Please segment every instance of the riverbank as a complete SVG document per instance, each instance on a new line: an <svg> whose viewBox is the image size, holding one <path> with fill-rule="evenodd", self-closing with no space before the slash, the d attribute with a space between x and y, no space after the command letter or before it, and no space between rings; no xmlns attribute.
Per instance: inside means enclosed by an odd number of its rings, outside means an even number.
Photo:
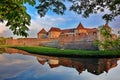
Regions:
<svg viewBox="0 0 120 80"><path fill-rule="evenodd" d="M47 55L50 56L65 57L96 57L94 58L101 57L109 57L107 58L112 57L120 57L120 51L98 51L84 50L76 50L62 49L53 48L47 47L34 47L20 46L19 47L17 46L15 47L11 47L14 48L26 51L33 54Z"/></svg>

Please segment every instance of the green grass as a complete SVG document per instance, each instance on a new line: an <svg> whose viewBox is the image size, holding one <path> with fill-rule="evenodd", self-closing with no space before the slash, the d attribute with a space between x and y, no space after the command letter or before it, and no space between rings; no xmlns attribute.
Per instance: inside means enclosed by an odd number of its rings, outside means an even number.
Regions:
<svg viewBox="0 0 120 80"><path fill-rule="evenodd" d="M66 57L120 57L120 51L98 51L84 50L71 50L67 49L63 50L55 48L45 47L32 47L22 46L24 47L20 46L18 47L17 45L16 47L12 47L14 48L26 51L30 53L35 54L46 55L51 56Z"/></svg>

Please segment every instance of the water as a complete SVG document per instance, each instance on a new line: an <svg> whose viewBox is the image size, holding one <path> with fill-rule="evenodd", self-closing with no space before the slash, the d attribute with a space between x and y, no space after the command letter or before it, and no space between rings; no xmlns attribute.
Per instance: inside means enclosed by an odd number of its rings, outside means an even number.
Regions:
<svg viewBox="0 0 120 80"><path fill-rule="evenodd" d="M31 54L23 51L12 49L4 49L0 51L0 80L120 80L120 58L83 58L63 58L53 57L38 55Z"/></svg>

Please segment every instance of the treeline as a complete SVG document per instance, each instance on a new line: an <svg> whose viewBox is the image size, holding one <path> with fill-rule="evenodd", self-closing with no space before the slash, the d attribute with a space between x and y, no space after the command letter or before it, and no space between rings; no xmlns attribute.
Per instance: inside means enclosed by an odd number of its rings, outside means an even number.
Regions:
<svg viewBox="0 0 120 80"><path fill-rule="evenodd" d="M0 37L0 45L5 45L6 43L6 39L12 39L12 37L4 38L6 37Z"/></svg>

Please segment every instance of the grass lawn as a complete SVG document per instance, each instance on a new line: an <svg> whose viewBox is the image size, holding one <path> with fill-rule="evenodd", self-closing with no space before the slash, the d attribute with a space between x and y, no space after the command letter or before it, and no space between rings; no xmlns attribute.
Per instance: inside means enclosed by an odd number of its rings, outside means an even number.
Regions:
<svg viewBox="0 0 120 80"><path fill-rule="evenodd" d="M67 49L63 50L55 48L45 47L35 47L21 46L17 46L15 47L11 47L14 48L26 51L30 53L35 54L46 55L51 56L66 57L120 57L120 51L98 51L84 50L73 50Z"/></svg>

